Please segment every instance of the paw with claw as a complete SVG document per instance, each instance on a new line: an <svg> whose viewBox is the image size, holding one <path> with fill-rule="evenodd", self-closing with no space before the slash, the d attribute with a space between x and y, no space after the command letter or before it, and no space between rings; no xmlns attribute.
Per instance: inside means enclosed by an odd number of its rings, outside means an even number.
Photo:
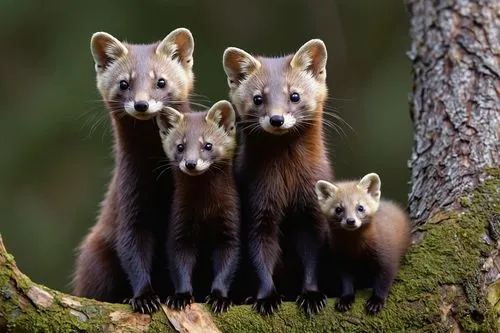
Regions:
<svg viewBox="0 0 500 333"><path fill-rule="evenodd" d="M190 292L185 292L187 293L177 293L172 296L167 297L166 304L169 308L176 310L184 310L186 307L194 302L194 298Z"/></svg>
<svg viewBox="0 0 500 333"><path fill-rule="evenodd" d="M161 306L159 297L155 295L145 295L143 296L135 297L128 299L124 299L124 303L131 305L134 312L140 312L144 314L151 314L159 310Z"/></svg>
<svg viewBox="0 0 500 333"><path fill-rule="evenodd" d="M283 299L283 296L275 292L264 298L257 298L255 302L253 303L252 308L254 310L261 314L261 315L268 316L272 314L279 308L282 303Z"/></svg>
<svg viewBox="0 0 500 333"><path fill-rule="evenodd" d="M228 298L227 297L223 297L221 292L217 290L214 290L207 296L206 301L211 307L212 311L215 313L220 313L228 311L231 305L232 305L232 301Z"/></svg>
<svg viewBox="0 0 500 333"><path fill-rule="evenodd" d="M326 295L320 292L316 291L306 291L297 297L296 303L306 314L306 315L310 316L314 315L318 313L326 306L327 300Z"/></svg>

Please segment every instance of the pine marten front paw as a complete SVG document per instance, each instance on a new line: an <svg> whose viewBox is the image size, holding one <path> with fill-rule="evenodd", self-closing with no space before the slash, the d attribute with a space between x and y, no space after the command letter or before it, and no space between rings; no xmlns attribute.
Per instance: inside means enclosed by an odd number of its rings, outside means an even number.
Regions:
<svg viewBox="0 0 500 333"><path fill-rule="evenodd" d="M213 290L206 298L206 303L210 305L211 306L211 310L215 313L220 313L228 311L231 305L232 305L232 301L228 298L227 297L223 297L220 291L216 290Z"/></svg>
<svg viewBox="0 0 500 333"><path fill-rule="evenodd" d="M307 291L299 295L296 300L296 304L306 313L306 315L310 316L314 315L318 313L326 306L327 300L326 295L318 291Z"/></svg>
<svg viewBox="0 0 500 333"><path fill-rule="evenodd" d="M263 298L259 298L253 303L252 308L255 311L262 315L267 316L271 315L279 308L282 303L283 299L283 296L275 292L272 293L272 294L267 297Z"/></svg>
<svg viewBox="0 0 500 333"><path fill-rule="evenodd" d="M378 297L379 296L372 295L367 301L365 306L367 313L372 315L377 313L384 307L385 303L385 299Z"/></svg>
<svg viewBox="0 0 500 333"><path fill-rule="evenodd" d="M170 308L174 310L184 310L186 307L194 302L194 298L190 292L185 292L187 293L177 293L171 296L168 296L166 300L166 305Z"/></svg>
<svg viewBox="0 0 500 333"><path fill-rule="evenodd" d="M349 310L354 302L355 298L354 294L352 294L348 295L342 296L338 298L335 305L335 309L340 312L344 312Z"/></svg>
<svg viewBox="0 0 500 333"><path fill-rule="evenodd" d="M135 297L129 299L125 299L123 302L131 305L134 312L140 312L144 314L151 314L159 310L161 306L160 299L155 295L147 295L143 296Z"/></svg>

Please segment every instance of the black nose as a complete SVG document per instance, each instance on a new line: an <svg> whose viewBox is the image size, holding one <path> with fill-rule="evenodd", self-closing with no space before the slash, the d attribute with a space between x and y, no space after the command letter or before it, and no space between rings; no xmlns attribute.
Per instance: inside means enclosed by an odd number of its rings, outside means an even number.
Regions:
<svg viewBox="0 0 500 333"><path fill-rule="evenodd" d="M193 170L195 169L197 164L195 163L197 162L191 161L187 161L186 160L185 165L188 170Z"/></svg>
<svg viewBox="0 0 500 333"><path fill-rule="evenodd" d="M284 121L284 117L279 115L274 115L270 117L270 124L274 127L279 127L283 125Z"/></svg>
<svg viewBox="0 0 500 333"><path fill-rule="evenodd" d="M355 225L355 219L353 218L346 218L346 224L351 226Z"/></svg>
<svg viewBox="0 0 500 333"><path fill-rule="evenodd" d="M147 111L147 110L149 106L148 102L144 100L139 100L141 101L136 101L134 104L134 109L139 112L143 112Z"/></svg>

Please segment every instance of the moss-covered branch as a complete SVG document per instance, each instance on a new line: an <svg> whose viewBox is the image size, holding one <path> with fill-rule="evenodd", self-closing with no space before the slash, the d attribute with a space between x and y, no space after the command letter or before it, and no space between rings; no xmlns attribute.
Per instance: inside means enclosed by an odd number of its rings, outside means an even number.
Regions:
<svg viewBox="0 0 500 333"><path fill-rule="evenodd" d="M307 332L330 331L361 332L473 332L496 332L499 326L500 290L498 251L500 246L500 171L488 170L489 179L469 195L460 198L461 211L437 213L425 226L416 231L418 241L409 252L384 310L378 316L369 316L364 313L364 303L369 295L369 291L358 292L355 304L348 313L342 314L334 311L332 298L324 312L311 319L302 314L293 303L287 303L273 316L265 318L254 313L249 306L235 306L228 313L212 317L204 305L194 304L188 312L176 312L165 309L151 316L132 313L127 305L103 303L75 297L51 290L34 283L17 269L13 257L7 254L0 239L0 331L7 328L14 332L162 332L175 331L173 327L186 332L208 332L217 330L212 321L223 332Z"/></svg>

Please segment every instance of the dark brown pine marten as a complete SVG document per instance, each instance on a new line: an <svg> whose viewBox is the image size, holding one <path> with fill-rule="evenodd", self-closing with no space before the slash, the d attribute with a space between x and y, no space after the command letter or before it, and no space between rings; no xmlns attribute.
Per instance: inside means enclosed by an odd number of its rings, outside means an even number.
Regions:
<svg viewBox="0 0 500 333"><path fill-rule="evenodd" d="M319 312L326 305L326 296L318 290L317 277L318 255L325 238L327 227L326 220L319 208L314 188L317 179L331 179L331 172L324 142L323 127L323 106L327 97L326 73L327 51L323 41L316 39L305 43L295 54L278 58L255 57L242 50L232 47L225 50L223 60L224 69L227 75L231 98L240 116L242 144L236 158L237 181L242 202L244 231L247 250L257 276L258 286L253 309L264 315L271 314L281 305L283 293L286 299L298 297L295 302L309 315Z"/></svg>
<svg viewBox="0 0 500 333"><path fill-rule="evenodd" d="M366 304L367 313L373 314L379 312L384 305L389 293L392 284L399 270L401 261L410 244L410 224L408 216L402 209L392 202L380 199L381 182L378 174L372 173L365 176L359 181L329 183L322 180L317 183L316 190L320 207L329 220L332 238L331 243L334 259L332 263L340 275L341 289L340 296L335 306L338 311L347 311L355 300L354 284L356 280L364 280L370 276L369 283L373 288L373 292Z"/></svg>
<svg viewBox="0 0 500 333"><path fill-rule="evenodd" d="M94 33L90 44L97 75L97 85L111 118L114 137L114 156L115 166L105 199L102 203L98 221L79 247L73 283L74 295L110 302L121 302L127 298L134 311L149 313L159 308L158 296L166 297L170 291L164 246L171 199L173 191L173 179L168 171L159 176L158 170L164 156L159 134L153 117L166 106L173 105L182 109L186 107L188 96L193 86L193 74L192 70L194 42L191 33L186 29L180 28L172 32L159 43L144 45L122 43L112 36L104 32Z"/></svg>
<svg viewBox="0 0 500 333"><path fill-rule="evenodd" d="M218 101L208 112L195 112L182 114L171 108L166 108L167 118L158 117L162 137L163 147L171 163L175 184L175 189L167 243L172 281L174 285L175 294L167 298L167 305L174 309L183 309L194 300L193 295L200 294L200 290L193 291L193 280L206 279L207 271L193 274L195 266L203 266L204 262L211 262L213 269L213 277L207 301L214 312L226 312L230 306L229 289L239 260L239 243L240 221L239 200L233 176L232 165L233 156L236 145L235 114L231 104L226 101Z"/></svg>

